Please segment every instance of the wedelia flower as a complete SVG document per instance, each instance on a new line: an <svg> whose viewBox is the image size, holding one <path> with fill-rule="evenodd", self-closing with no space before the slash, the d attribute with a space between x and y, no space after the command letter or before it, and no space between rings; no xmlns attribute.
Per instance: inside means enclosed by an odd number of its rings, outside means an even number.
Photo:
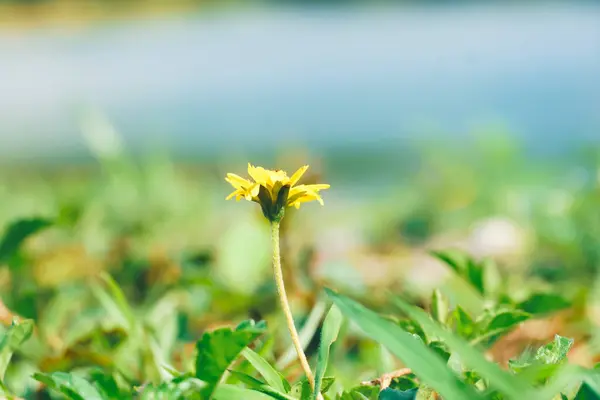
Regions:
<svg viewBox="0 0 600 400"><path fill-rule="evenodd" d="M280 221L284 214L285 207L292 206L299 208L302 202L318 201L323 206L323 200L319 194L320 190L328 189L331 185L325 184L296 185L309 166L306 165L300 168L289 178L284 170L270 170L248 164L248 173L251 179L246 179L232 173L228 173L225 180L233 186L235 190L227 197L227 201L234 197L239 201L243 198L260 204L265 217L271 221Z"/></svg>

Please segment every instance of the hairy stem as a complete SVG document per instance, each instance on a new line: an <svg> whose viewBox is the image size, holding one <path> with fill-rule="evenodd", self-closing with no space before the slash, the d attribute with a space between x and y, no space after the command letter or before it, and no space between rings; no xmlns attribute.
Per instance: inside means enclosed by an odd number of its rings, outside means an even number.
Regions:
<svg viewBox="0 0 600 400"><path fill-rule="evenodd" d="M285 316L288 329L290 336L297 353L302 368L313 390L315 384L314 377L302 347L298 333L295 327L284 284L281 266L279 236L279 222L272 222L271 225L273 256L273 268L275 281L279 298L280 305Z"/></svg>

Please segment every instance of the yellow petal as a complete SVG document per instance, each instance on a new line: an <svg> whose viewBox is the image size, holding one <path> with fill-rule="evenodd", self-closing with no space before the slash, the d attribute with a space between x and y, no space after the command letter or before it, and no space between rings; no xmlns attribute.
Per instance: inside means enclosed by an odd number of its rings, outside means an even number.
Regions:
<svg viewBox="0 0 600 400"><path fill-rule="evenodd" d="M290 179L287 176L286 172L281 170L266 170L269 176L269 180L272 185L276 185L274 184L281 181L282 186L288 183Z"/></svg>
<svg viewBox="0 0 600 400"><path fill-rule="evenodd" d="M306 192L305 188L303 187L306 185L298 185L300 186L295 186L291 188L289 193L288 198L291 198L299 194L302 194Z"/></svg>
<svg viewBox="0 0 600 400"><path fill-rule="evenodd" d="M248 190L249 194L250 193L252 197L257 197L259 193L260 187L260 185L259 184L255 184L250 188Z"/></svg>
<svg viewBox="0 0 600 400"><path fill-rule="evenodd" d="M235 196L239 194L239 190L236 190L230 194L226 197L226 200L229 200Z"/></svg>
<svg viewBox="0 0 600 400"><path fill-rule="evenodd" d="M232 173L228 173L226 178L225 179L227 182L231 184L234 188L239 189L245 188L252 185L253 184L249 181L237 175Z"/></svg>
<svg viewBox="0 0 600 400"><path fill-rule="evenodd" d="M289 182L290 186L294 186L299 180L310 166L306 165L304 166L303 166L296 171L289 180Z"/></svg>
<svg viewBox="0 0 600 400"><path fill-rule="evenodd" d="M257 167L253 166L249 163L248 166L248 174L253 178L255 182L262 185L267 186L268 182L270 181L268 171L261 167Z"/></svg>
<svg viewBox="0 0 600 400"><path fill-rule="evenodd" d="M315 193L321 190L324 190L330 188L330 185L328 184L313 184L309 185L303 185L305 186L305 190L310 191L314 191Z"/></svg>
<svg viewBox="0 0 600 400"><path fill-rule="evenodd" d="M290 189L288 196L287 204L289 205L293 205L297 199L305 195L306 195L307 191L304 189L304 185L300 185Z"/></svg>
<svg viewBox="0 0 600 400"><path fill-rule="evenodd" d="M317 193L313 192L306 192L305 194L292 200L292 201L287 203L290 205L294 205L297 209L298 208L300 203L308 202L313 201L317 201L322 205L324 204L322 198Z"/></svg>

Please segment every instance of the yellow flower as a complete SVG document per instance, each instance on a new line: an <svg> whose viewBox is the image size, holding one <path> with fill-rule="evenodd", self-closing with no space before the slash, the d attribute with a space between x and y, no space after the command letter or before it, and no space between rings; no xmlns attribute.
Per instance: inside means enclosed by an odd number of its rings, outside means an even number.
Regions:
<svg viewBox="0 0 600 400"><path fill-rule="evenodd" d="M272 221L279 221L282 217L286 206L300 207L301 203L312 201L317 201L323 206L323 201L318 191L331 187L327 184L296 185L309 166L307 165L300 168L289 178L286 172L281 170L270 170L248 164L248 173L252 180L246 179L232 173L228 173L225 180L233 186L235 190L227 197L227 201L234 197L239 201L243 198L247 200L256 202L261 205L265 217Z"/></svg>

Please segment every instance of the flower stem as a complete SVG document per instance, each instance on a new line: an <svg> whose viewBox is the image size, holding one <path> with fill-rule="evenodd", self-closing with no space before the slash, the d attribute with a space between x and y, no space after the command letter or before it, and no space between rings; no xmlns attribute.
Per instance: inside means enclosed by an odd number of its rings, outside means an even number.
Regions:
<svg viewBox="0 0 600 400"><path fill-rule="evenodd" d="M271 227L273 254L273 266L274 276L280 304L286 319L288 330L303 370L312 388L314 390L315 380L304 352L297 332L295 327L293 318L287 297L282 273L280 253L279 222L271 222Z"/></svg>

